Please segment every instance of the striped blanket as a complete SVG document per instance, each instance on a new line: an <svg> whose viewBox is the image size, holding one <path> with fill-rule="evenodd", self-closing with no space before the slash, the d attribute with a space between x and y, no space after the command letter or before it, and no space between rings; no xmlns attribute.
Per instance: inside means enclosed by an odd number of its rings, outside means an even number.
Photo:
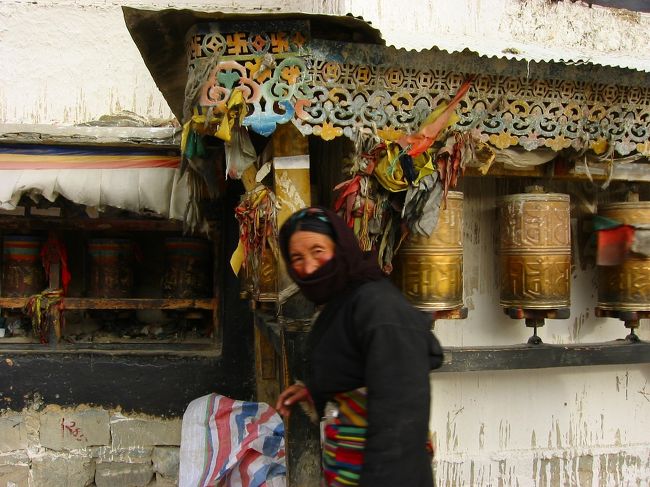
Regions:
<svg viewBox="0 0 650 487"><path fill-rule="evenodd" d="M335 395L336 411L335 416L327 419L324 426L323 455L323 463L324 485L328 487L350 487L358 485L363 461L363 454L367 429L367 390L363 388L352 391Z"/></svg>
<svg viewBox="0 0 650 487"><path fill-rule="evenodd" d="M188 406L183 416L180 455L179 487L286 487L286 472L283 422L275 410L266 404L238 401L216 394L211 394L194 400Z"/></svg>

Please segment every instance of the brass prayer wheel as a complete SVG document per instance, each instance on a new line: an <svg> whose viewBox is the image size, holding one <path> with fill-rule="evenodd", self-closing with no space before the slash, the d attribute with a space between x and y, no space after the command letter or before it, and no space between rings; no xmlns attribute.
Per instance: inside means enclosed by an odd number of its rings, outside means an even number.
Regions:
<svg viewBox="0 0 650 487"><path fill-rule="evenodd" d="M463 307L463 192L448 192L446 206L441 205L438 222L431 236L419 235L411 235L400 249L396 257L395 274L395 282L412 304L425 311L447 310L457 309Z"/></svg>
<svg viewBox="0 0 650 487"><path fill-rule="evenodd" d="M570 306L571 243L570 236L570 195L553 193L525 193L505 196L498 200L498 217L500 228L499 262L500 268L500 305L505 308L540 309L556 309Z"/></svg>
<svg viewBox="0 0 650 487"><path fill-rule="evenodd" d="M598 307L606 310L627 311L643 311L650 310L650 259L640 254L630 253L621 265L605 266L597 265L598 293ZM627 225L650 225L650 202L621 202L600 205L598 209L599 215Z"/></svg>

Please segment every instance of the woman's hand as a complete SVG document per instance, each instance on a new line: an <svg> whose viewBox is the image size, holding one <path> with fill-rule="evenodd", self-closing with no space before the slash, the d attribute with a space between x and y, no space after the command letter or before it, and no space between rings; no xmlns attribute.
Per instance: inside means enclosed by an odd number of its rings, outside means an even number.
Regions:
<svg viewBox="0 0 650 487"><path fill-rule="evenodd" d="M275 408L283 417L288 418L291 412L291 408L295 403L305 401L311 402L311 397L308 390L305 385L298 383L287 387L280 395L277 401Z"/></svg>

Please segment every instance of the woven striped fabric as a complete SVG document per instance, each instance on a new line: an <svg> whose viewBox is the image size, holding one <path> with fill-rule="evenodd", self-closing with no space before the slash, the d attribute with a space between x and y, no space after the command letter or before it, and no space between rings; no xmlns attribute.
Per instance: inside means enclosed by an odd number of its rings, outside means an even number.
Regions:
<svg viewBox="0 0 650 487"><path fill-rule="evenodd" d="M338 394L334 397L338 407L338 414L333 418L328 419L324 429L323 452L323 471L325 486L330 487L345 487L358 485L363 461L363 453L367 429L366 389L358 389L350 392Z"/></svg>
<svg viewBox="0 0 650 487"><path fill-rule="evenodd" d="M180 164L180 156L167 151L155 150L142 151L125 148L50 146L41 145L37 146L3 145L0 149L0 170L28 170L77 169L114 169L137 168L178 168Z"/></svg>
<svg viewBox="0 0 650 487"><path fill-rule="evenodd" d="M286 469L283 422L275 410L266 404L238 401L216 394L211 394L194 400L189 405L183 417L180 456L179 487L286 487Z"/></svg>

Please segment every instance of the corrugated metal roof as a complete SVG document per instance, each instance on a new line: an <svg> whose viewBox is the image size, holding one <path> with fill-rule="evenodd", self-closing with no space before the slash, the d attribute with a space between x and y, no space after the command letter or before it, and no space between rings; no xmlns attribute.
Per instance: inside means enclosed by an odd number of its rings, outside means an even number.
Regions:
<svg viewBox="0 0 650 487"><path fill-rule="evenodd" d="M425 34L416 34L411 32L408 36L398 35L393 36L389 33L384 33L383 37L387 45L400 49L420 51L435 48L451 53L461 52L468 50L482 56L497 58L539 62L554 62L570 65L593 64L591 65L630 69L650 73L650 50L632 55L612 52L608 53L556 46L552 47L523 43L505 39L495 39L467 37L457 35L441 37Z"/></svg>

